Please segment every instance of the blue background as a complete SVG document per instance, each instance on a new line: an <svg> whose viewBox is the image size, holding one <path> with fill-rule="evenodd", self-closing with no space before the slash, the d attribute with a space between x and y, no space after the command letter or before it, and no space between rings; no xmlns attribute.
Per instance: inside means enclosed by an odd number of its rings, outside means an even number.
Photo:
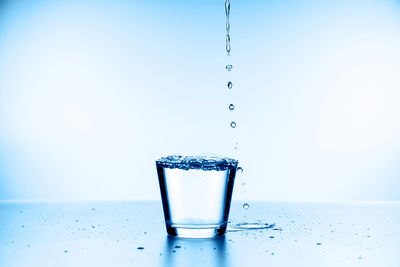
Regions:
<svg viewBox="0 0 400 267"><path fill-rule="evenodd" d="M231 27L232 53L229 58L225 52L225 24L224 1L37 1L2 1L0 5L0 199L160 199L154 162L158 157L173 153L186 154L213 153L238 158L245 171L237 177L234 199L264 200L399 200L400 181L400 2L387 0L347 1L231 1ZM235 66L230 74L224 68L227 63ZM235 85L231 91L226 88L228 79ZM236 104L235 112L227 110L230 103ZM237 121L235 130L229 127L230 121Z"/></svg>

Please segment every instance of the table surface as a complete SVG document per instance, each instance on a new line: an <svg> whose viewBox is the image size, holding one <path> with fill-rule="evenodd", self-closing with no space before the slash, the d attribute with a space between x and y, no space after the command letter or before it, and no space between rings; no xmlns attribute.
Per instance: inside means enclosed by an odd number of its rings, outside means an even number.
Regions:
<svg viewBox="0 0 400 267"><path fill-rule="evenodd" d="M250 203L250 208L246 210L242 208L242 202L234 202L231 209L229 230L224 237L213 239L180 239L167 236L165 230L161 202L151 202L116 201L110 202L19 202L1 201L0 206L0 266L160 266L338 266L400 266L400 202L364 203L305 203L259 202ZM273 228L258 230L234 230L233 225L243 222L276 224Z"/></svg>

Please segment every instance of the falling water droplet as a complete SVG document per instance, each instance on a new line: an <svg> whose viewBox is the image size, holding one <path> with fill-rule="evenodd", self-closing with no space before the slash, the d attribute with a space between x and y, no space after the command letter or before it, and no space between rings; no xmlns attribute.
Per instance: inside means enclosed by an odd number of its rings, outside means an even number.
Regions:
<svg viewBox="0 0 400 267"><path fill-rule="evenodd" d="M229 105L229 110L232 110L230 111L234 110L235 106L232 104Z"/></svg>
<svg viewBox="0 0 400 267"><path fill-rule="evenodd" d="M227 85L228 89L232 89L233 84L232 83L230 80Z"/></svg>
<svg viewBox="0 0 400 267"><path fill-rule="evenodd" d="M232 70L233 66L231 65L226 65L226 69L230 72Z"/></svg>
<svg viewBox="0 0 400 267"><path fill-rule="evenodd" d="M225 2L225 10L226 16L229 16L230 12L230 2L231 1L227 0Z"/></svg>
<svg viewBox="0 0 400 267"><path fill-rule="evenodd" d="M225 3L226 22L226 47L227 55L229 56L231 51L230 38L230 24L229 20L230 10L230 1L228 0L226 0Z"/></svg>
<svg viewBox="0 0 400 267"><path fill-rule="evenodd" d="M243 208L247 210L250 206L249 205L248 203L244 203L243 206Z"/></svg>
<svg viewBox="0 0 400 267"><path fill-rule="evenodd" d="M240 174L241 173L243 172L243 168L242 167L238 167L237 170Z"/></svg>
<svg viewBox="0 0 400 267"><path fill-rule="evenodd" d="M236 127L236 123L235 122L231 122L230 125L233 129L234 128Z"/></svg>
<svg viewBox="0 0 400 267"><path fill-rule="evenodd" d="M230 56L231 47L230 42L230 35L228 35L230 34L226 35L226 47L227 55Z"/></svg>
<svg viewBox="0 0 400 267"><path fill-rule="evenodd" d="M234 150L235 148L235 150L239 148L238 147L239 143L237 142L235 142Z"/></svg>

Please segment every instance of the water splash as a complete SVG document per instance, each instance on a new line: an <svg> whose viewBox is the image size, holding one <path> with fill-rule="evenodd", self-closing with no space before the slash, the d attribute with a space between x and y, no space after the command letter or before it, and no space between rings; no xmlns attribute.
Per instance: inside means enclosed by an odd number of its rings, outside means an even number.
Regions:
<svg viewBox="0 0 400 267"><path fill-rule="evenodd" d="M239 223L232 226L231 225L231 229L233 229L233 231L248 230L258 230L274 228L275 226L275 224L261 223L254 223L242 222L244 223Z"/></svg>

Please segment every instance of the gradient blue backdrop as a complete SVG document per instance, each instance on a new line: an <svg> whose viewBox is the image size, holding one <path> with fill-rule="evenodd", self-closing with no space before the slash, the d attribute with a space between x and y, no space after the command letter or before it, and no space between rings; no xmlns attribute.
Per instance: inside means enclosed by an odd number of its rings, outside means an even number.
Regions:
<svg viewBox="0 0 400 267"><path fill-rule="evenodd" d="M234 198L254 200L400 200L400 2L387 0L289 1L231 1L232 56L228 58L224 52L225 30L224 1L156 1L81 1L71 0L41 1L26 0L22 1L2 1L0 5L0 199L159 199L159 194L154 163L155 158L173 153L189 154L212 153L238 157L245 171L237 177ZM234 90L228 91L225 86L228 79L233 80ZM233 64L234 70L228 74L224 69L225 64ZM228 126L233 119L239 124L235 130ZM233 113L227 109L231 102L237 107ZM233 150L236 141L239 149Z"/></svg>

